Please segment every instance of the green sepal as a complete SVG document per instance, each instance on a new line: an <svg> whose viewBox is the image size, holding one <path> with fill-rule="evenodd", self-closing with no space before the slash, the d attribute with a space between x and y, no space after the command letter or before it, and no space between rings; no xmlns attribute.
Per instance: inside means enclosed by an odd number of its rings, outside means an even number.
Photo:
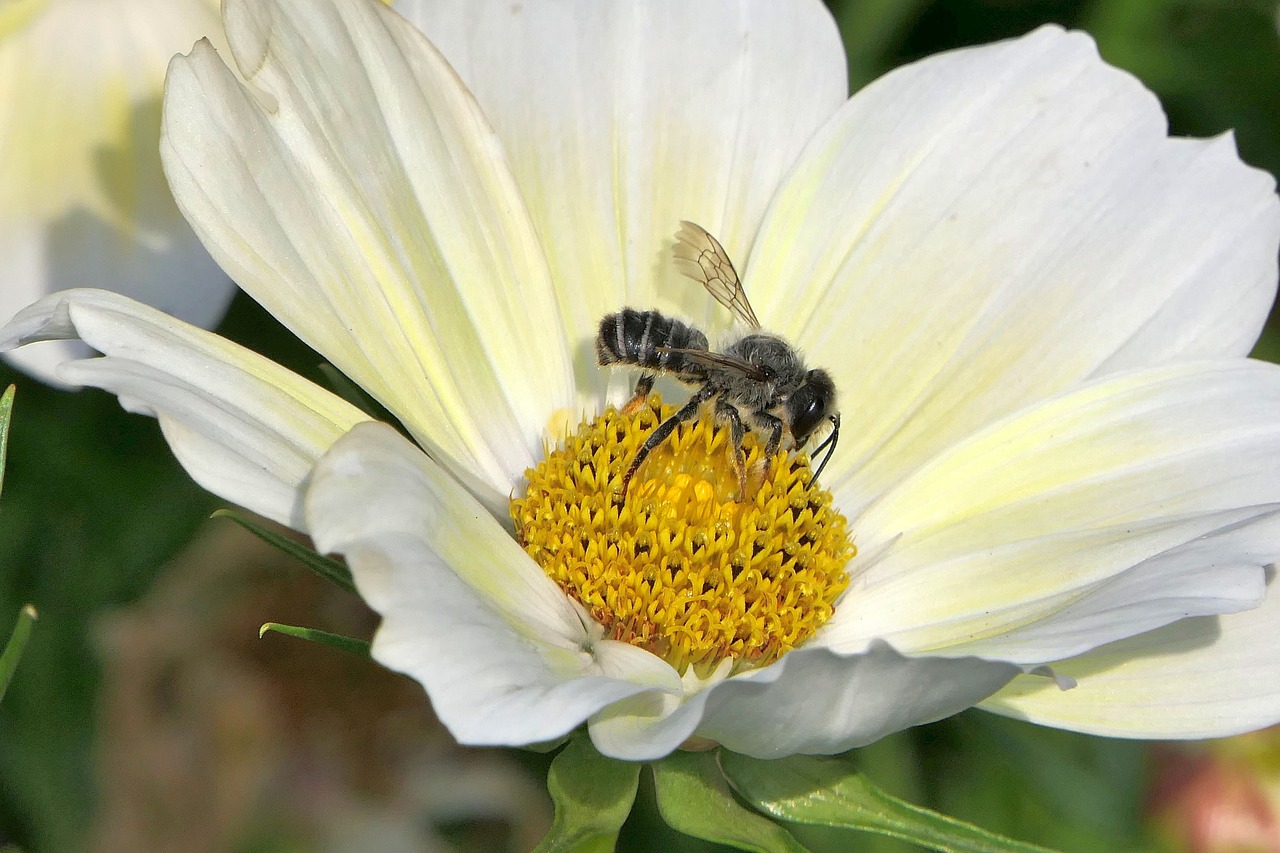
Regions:
<svg viewBox="0 0 1280 853"><path fill-rule="evenodd" d="M1047 848L1008 839L965 822L911 804L884 793L842 760L801 755L768 762L724 751L720 763L733 788L754 807L781 820L801 824L849 829L881 834L947 853L1048 853Z"/></svg>
<svg viewBox="0 0 1280 853"><path fill-rule="evenodd" d="M235 522L268 544L297 559L321 577L334 583L346 591L356 593L356 588L349 569L339 561L322 555L294 540L269 529L243 516L231 509L220 509L211 514L212 518L225 517Z"/></svg>
<svg viewBox="0 0 1280 853"><path fill-rule="evenodd" d="M17 386L11 384L0 398L0 491L2 491L7 455L7 447L14 400Z"/></svg>
<svg viewBox="0 0 1280 853"><path fill-rule="evenodd" d="M673 828L687 835L757 853L803 853L807 850L787 830L771 819L746 808L737 801L717 762L714 752L676 752L653 766L658 809L663 819Z"/></svg>
<svg viewBox="0 0 1280 853"><path fill-rule="evenodd" d="M565 735L551 740L522 745L519 749L536 754L549 754L558 750L570 741L572 735Z"/></svg>
<svg viewBox="0 0 1280 853"><path fill-rule="evenodd" d="M317 629L267 622L261 626L259 633L260 638L270 631L331 646L357 656L369 658L371 645L366 641Z"/></svg>
<svg viewBox="0 0 1280 853"><path fill-rule="evenodd" d="M607 758L597 752L585 734L579 734L553 759L548 775L548 788L555 806L552 828L535 849L535 853L605 853L614 849L618 833L631 811L637 790L641 764Z"/></svg>
<svg viewBox="0 0 1280 853"><path fill-rule="evenodd" d="M0 700L2 700L13 677L31 634L37 617L37 611L33 605L27 604L20 611L17 621L9 639L0 655ZM6 397L12 397L6 393Z"/></svg>

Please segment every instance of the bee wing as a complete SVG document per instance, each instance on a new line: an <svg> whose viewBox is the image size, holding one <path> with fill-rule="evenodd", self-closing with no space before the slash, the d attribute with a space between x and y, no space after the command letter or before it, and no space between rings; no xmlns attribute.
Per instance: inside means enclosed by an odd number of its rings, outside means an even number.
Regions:
<svg viewBox="0 0 1280 853"><path fill-rule="evenodd" d="M658 352L680 354L690 361L696 362L710 366L725 368L739 372L745 376L760 381L765 381L769 377L760 368L748 361L729 355L700 349L657 347Z"/></svg>
<svg viewBox="0 0 1280 853"><path fill-rule="evenodd" d="M748 300L743 287L729 257L719 242L703 228L689 221L682 221L680 230L676 234L676 242L674 251L676 267L684 274L701 283L713 297L732 312L740 320L753 329L759 329L760 325Z"/></svg>

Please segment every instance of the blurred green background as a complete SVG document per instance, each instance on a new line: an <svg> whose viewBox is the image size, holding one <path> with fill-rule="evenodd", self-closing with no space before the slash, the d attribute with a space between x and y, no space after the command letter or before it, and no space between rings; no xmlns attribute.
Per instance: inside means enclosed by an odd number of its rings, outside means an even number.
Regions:
<svg viewBox="0 0 1280 853"><path fill-rule="evenodd" d="M539 836L551 814L543 792L545 756L459 749L433 724L417 687L338 653L280 637L256 638L257 624L279 618L358 634L374 624L355 600L320 586L301 568L266 553L227 520L205 520L218 503L191 483L169 455L153 420L125 415L108 394L57 392L3 369L0 382L19 385L0 520L0 634L6 635L22 603L34 602L42 614L26 657L0 711L0 843L31 851L162 849L260 851L328 849L523 849ZM1089 30L1109 61L1133 72L1161 97L1175 133L1208 136L1234 127L1244 159L1275 174L1280 170L1280 44L1275 3L1222 0L1023 0L831 0L847 46L854 89L892 67L940 50L1018 35L1046 21ZM893 792L1009 835L1074 851L1177 849L1147 814L1156 775L1171 754L1196 764L1199 754L1049 731L974 712L899 735L854 756L875 781ZM247 299L239 298L221 331L316 380L318 360ZM621 841L621 850L704 850L712 847L667 831L643 794ZM871 836L806 835L815 848L890 851L909 848ZM1280 339L1268 332L1258 354L1275 360Z"/></svg>

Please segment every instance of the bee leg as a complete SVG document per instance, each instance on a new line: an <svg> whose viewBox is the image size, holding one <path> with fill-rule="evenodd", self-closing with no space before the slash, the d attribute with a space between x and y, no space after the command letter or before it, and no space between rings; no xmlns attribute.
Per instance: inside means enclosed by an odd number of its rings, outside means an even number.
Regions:
<svg viewBox="0 0 1280 853"><path fill-rule="evenodd" d="M764 460L766 472L780 448L783 432L783 422L778 418L763 412L756 414L758 426L769 434L764 450Z"/></svg>
<svg viewBox="0 0 1280 853"><path fill-rule="evenodd" d="M624 415L632 415L644 405L656 379L656 373L646 372L641 374L636 384L633 396L624 406L621 411Z"/></svg>
<svg viewBox="0 0 1280 853"><path fill-rule="evenodd" d="M717 416L730 424L731 434L731 442L726 449L739 484L739 501L745 498L747 485L744 455L742 444L746 430L739 413L734 406L721 399L717 403L715 412Z"/></svg>
<svg viewBox="0 0 1280 853"><path fill-rule="evenodd" d="M717 390L705 385L697 392L674 414L661 423L648 437L639 449L624 475L621 486L621 493L624 500L628 490L629 484L637 470L652 450L661 445L682 422L692 419L696 415L701 404L715 394Z"/></svg>

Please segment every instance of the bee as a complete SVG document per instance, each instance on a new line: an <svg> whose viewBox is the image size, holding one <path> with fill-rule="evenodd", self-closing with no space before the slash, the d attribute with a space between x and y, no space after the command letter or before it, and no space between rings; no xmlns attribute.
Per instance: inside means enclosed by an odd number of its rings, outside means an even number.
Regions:
<svg viewBox="0 0 1280 853"><path fill-rule="evenodd" d="M765 438L764 457L769 461L781 448L800 449L821 425L830 421L833 429L812 454L828 449L813 478L819 476L836 448L840 423L834 383L825 369L807 369L797 351L781 337L762 330L728 254L713 236L693 222L683 221L676 235L675 262L680 271L700 284L750 330L720 352L710 351L707 337L700 329L656 311L626 308L601 319L596 340L597 364L634 366L643 369L625 413L641 407L660 372L696 388L685 404L650 433L625 472L620 489L624 500L630 481L646 457L682 423L695 417L703 405L714 400L714 416L729 425L731 436L730 457L739 480L739 495L745 494L746 478L742 442L748 428Z"/></svg>

